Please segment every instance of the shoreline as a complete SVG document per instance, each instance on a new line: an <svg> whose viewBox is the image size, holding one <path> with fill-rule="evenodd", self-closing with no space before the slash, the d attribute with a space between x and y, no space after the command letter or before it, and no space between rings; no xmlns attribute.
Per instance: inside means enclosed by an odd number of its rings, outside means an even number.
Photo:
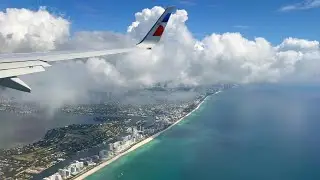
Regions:
<svg viewBox="0 0 320 180"><path fill-rule="evenodd" d="M187 114L165 129L149 137L134 145L127 150L106 161L91 169L86 172L75 178L73 179L76 180L82 180L91 175L110 164L118 159L123 156L139 148L148 143L166 131L170 129L189 116L195 111L199 109L200 107L209 96L206 96L198 105L197 107ZM217 91L217 92L212 95L215 95L219 93L223 91Z"/></svg>

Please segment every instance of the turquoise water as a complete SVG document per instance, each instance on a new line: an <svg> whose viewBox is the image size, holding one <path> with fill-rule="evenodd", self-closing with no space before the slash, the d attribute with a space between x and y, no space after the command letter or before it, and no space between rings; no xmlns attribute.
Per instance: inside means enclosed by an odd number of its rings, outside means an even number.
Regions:
<svg viewBox="0 0 320 180"><path fill-rule="evenodd" d="M202 105L200 109L176 126L145 146L129 154L87 178L87 180L151 180L171 180L212 179L235 180L242 179L251 180L299 180L320 179L320 131L320 113L319 109L320 101L320 87L308 86L249 86L251 87L233 89L211 97Z"/></svg>

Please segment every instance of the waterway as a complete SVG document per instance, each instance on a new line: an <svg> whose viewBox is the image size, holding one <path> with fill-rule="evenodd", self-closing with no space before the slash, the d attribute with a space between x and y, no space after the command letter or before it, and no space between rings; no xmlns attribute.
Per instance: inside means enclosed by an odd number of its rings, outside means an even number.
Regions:
<svg viewBox="0 0 320 180"><path fill-rule="evenodd" d="M24 115L16 114L12 112L7 112L1 111L0 114L0 148L9 148L32 143L42 138L48 130L53 128L62 127L72 124L95 123L92 116L83 115L79 115L69 114L61 112L53 114L49 116L45 114L30 114Z"/></svg>

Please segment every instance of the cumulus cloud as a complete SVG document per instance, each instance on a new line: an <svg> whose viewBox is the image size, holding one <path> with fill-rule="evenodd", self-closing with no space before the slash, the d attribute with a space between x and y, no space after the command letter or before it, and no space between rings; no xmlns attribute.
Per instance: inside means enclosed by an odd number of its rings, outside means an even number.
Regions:
<svg viewBox="0 0 320 180"><path fill-rule="evenodd" d="M27 9L13 9L9 8L4 12L0 12L0 53L9 52L22 52L35 51L52 50L56 48L56 44L61 43L68 38L69 34L69 29L70 23L65 19L61 17L57 17L51 14L42 6L38 11L31 11Z"/></svg>
<svg viewBox="0 0 320 180"><path fill-rule="evenodd" d="M287 12L287 11L300 10L305 10L309 9L318 8L320 7L320 0L304 0L304 1L297 3L284 6L280 8L280 11Z"/></svg>
<svg viewBox="0 0 320 180"><path fill-rule="evenodd" d="M316 80L320 64L318 60L320 57L319 42L290 37L285 39L280 45L273 45L264 38L247 39L239 33L228 32L221 34L212 33L201 39L196 39L186 25L188 14L186 10L177 10L172 16L161 41L152 51L139 51L132 53L90 59L86 61L72 61L57 64L44 73L25 76L21 77L32 86L34 92L30 94L15 92L15 96L19 96L23 99L38 99L42 102L54 103L56 105L75 102L88 98L87 93L91 91L106 91L119 92L119 89L128 89L144 87L160 82L170 82L170 86L176 86L181 84L196 85L219 83L240 83L271 82ZM0 45L4 52L37 51L75 49L90 49L115 48L132 46L144 36L164 10L162 7L155 6L151 9L145 9L135 14L135 20L128 28L126 34L119 34L111 32L76 32L73 36L69 36L70 22L62 17L52 15L42 7L37 12L25 9L8 9L0 14Z"/></svg>
<svg viewBox="0 0 320 180"><path fill-rule="evenodd" d="M303 39L299 39L290 37L286 39L278 46L278 51L286 51L290 50L297 51L305 51L303 52L310 51L315 51L319 50L319 42L317 41L311 41Z"/></svg>

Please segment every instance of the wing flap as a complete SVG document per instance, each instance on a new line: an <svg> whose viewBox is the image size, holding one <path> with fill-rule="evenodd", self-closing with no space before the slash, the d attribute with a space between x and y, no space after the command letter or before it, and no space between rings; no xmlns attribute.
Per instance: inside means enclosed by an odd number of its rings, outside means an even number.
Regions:
<svg viewBox="0 0 320 180"><path fill-rule="evenodd" d="M51 65L43 61L36 60L32 60L30 61L20 61L10 62L6 62L0 63L0 71L2 70L13 69L26 67L39 66L46 67L50 67Z"/></svg>
<svg viewBox="0 0 320 180"><path fill-rule="evenodd" d="M0 70L0 78L4 78L13 77L21 75L29 74L38 72L42 72L45 71L44 67L39 65L37 66L23 67L12 69L10 69Z"/></svg>

